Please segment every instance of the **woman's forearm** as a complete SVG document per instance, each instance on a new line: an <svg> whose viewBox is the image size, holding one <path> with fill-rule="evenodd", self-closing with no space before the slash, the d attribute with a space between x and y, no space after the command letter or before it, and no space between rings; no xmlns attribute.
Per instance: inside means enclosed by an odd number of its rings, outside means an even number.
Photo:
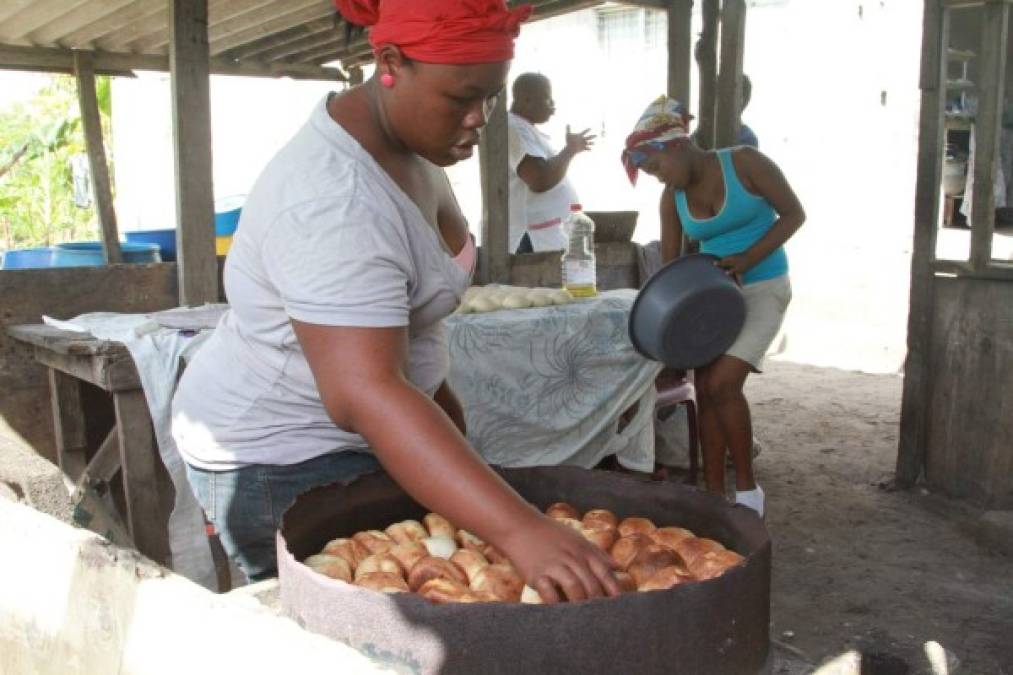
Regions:
<svg viewBox="0 0 1013 675"><path fill-rule="evenodd" d="M373 382L358 396L347 417L356 432L363 436L394 480L422 505L444 515L456 524L501 547L512 535L537 516L537 512L482 461L436 403L404 380L392 378L384 382Z"/></svg>
<svg viewBox="0 0 1013 675"><path fill-rule="evenodd" d="M803 224L805 216L801 214L789 214L779 217L763 237L750 247L745 253L749 261L749 268L753 267L787 242Z"/></svg>

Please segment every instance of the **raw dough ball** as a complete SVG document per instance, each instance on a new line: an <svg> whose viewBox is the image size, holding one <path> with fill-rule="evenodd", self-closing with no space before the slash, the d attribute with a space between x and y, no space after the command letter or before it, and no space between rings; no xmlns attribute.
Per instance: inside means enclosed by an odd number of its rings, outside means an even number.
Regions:
<svg viewBox="0 0 1013 675"><path fill-rule="evenodd" d="M493 311L499 308L499 304L495 302L490 297L484 296L479 296L469 302L470 312L475 313L485 313Z"/></svg>
<svg viewBox="0 0 1013 675"><path fill-rule="evenodd" d="M503 308L510 309L521 309L530 307L532 303L523 292L517 292L506 296L503 300L502 303Z"/></svg>
<svg viewBox="0 0 1013 675"><path fill-rule="evenodd" d="M545 307L553 304L551 296L552 291L545 289L533 289L527 293L527 297L532 307Z"/></svg>
<svg viewBox="0 0 1013 675"><path fill-rule="evenodd" d="M553 304L558 305L565 305L573 302L573 298L568 291L560 289L552 291L550 295Z"/></svg>

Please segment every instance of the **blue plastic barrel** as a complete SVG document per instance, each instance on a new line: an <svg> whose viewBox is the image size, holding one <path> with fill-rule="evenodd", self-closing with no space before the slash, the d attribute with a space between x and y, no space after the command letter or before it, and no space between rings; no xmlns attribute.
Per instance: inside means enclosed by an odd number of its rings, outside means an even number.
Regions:
<svg viewBox="0 0 1013 675"><path fill-rule="evenodd" d="M36 248L12 250L3 253L1 268L6 270L21 269L47 268L52 266L53 248Z"/></svg>
<svg viewBox="0 0 1013 675"><path fill-rule="evenodd" d="M158 245L161 259L164 262L169 262L176 261L176 231L173 227L172 229L163 229L142 231L126 232L125 235L127 242L138 243L150 243Z"/></svg>
<svg viewBox="0 0 1013 675"><path fill-rule="evenodd" d="M245 195L237 195L220 199L215 202L215 210L214 221L216 237L225 237L232 236L237 229L243 204L245 203Z"/></svg>
<svg viewBox="0 0 1013 675"><path fill-rule="evenodd" d="M87 242L76 242L57 244L54 250L52 267L100 266L105 264L105 259L100 242L94 241ZM160 262L159 248L158 244L144 243L120 242L124 263L151 263Z"/></svg>

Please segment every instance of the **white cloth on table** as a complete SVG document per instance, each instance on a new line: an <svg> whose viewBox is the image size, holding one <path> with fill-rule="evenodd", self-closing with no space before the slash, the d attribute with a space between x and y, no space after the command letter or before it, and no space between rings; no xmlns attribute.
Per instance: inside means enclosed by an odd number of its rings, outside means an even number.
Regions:
<svg viewBox="0 0 1013 675"><path fill-rule="evenodd" d="M569 305L451 316L446 322L451 364L450 382L464 406L470 441L488 462L508 467L567 464L591 467L607 456L615 453L623 466L640 472L654 469L653 409L656 395L654 381L662 366L639 355L628 340L628 314L637 293L633 289L603 292L598 297ZM617 433L620 415L637 402L640 408L622 433Z"/></svg>
<svg viewBox="0 0 1013 675"><path fill-rule="evenodd" d="M170 567L176 572L211 590L217 590L217 579L205 529L202 509L193 494L186 477L185 468L170 432L171 403L183 362L193 354L210 334L206 322L191 323L193 330L185 332L161 327L157 320L142 314L90 313L65 321L43 317L46 324L62 329L90 333L96 338L119 342L125 345L134 361L151 416L159 454L175 489L174 506L167 522L171 557ZM207 306L196 310L213 317Z"/></svg>

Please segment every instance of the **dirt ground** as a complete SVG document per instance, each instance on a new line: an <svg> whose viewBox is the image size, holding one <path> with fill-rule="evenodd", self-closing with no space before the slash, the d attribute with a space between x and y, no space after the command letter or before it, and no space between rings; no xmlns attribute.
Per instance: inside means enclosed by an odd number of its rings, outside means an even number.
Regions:
<svg viewBox="0 0 1013 675"><path fill-rule="evenodd" d="M892 476L896 456L902 380L898 375L876 375L770 360L766 374L750 378L746 389L753 406L754 424L764 450L756 460L757 476L767 494L767 525L774 543L771 636L815 665L854 649L863 655L863 673L888 674L914 672L924 663L923 644L936 640L959 659L960 674L1013 674L1013 560L990 548L972 526L982 514L970 506L920 489L896 492L885 487Z"/></svg>

